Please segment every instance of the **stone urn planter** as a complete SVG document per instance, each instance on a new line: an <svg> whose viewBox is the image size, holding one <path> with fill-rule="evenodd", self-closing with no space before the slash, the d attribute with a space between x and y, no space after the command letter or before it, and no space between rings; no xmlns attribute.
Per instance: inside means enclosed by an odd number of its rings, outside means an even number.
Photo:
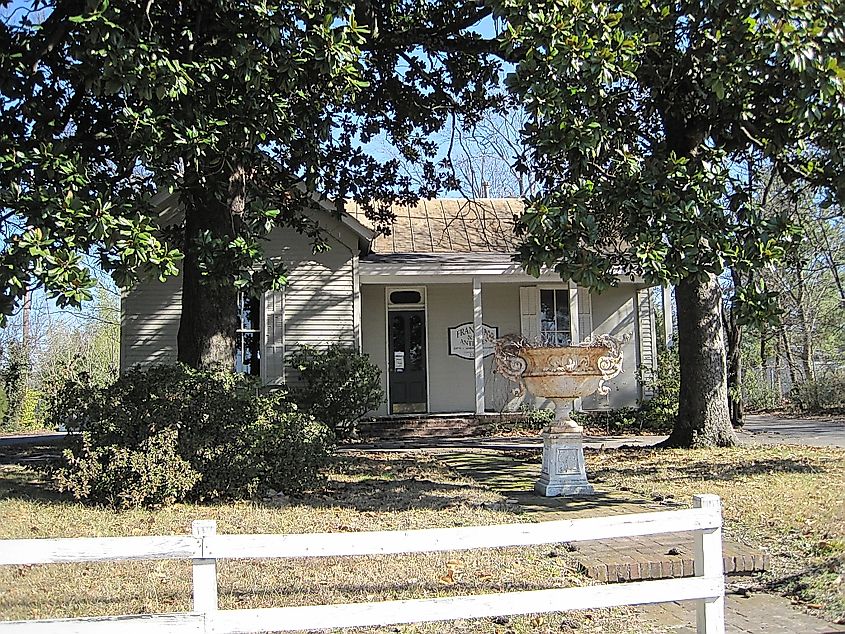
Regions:
<svg viewBox="0 0 845 634"><path fill-rule="evenodd" d="M507 335L496 342L496 371L517 384L516 395L523 395L526 390L535 396L552 400L555 404L555 420L543 430L544 447L541 474L535 485L535 491L546 496L572 496L593 494L594 490L587 480L584 462L582 428L571 419L574 399L588 396L594 393L606 394L610 391L604 384L622 371L622 344L628 337L618 339L608 335L600 335L573 346L553 347L542 345L532 345L519 336Z"/></svg>

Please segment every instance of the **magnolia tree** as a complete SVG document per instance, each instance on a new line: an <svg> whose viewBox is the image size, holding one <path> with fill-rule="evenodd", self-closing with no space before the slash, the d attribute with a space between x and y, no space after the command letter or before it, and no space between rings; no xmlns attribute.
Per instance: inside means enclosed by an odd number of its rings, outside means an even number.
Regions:
<svg viewBox="0 0 845 634"><path fill-rule="evenodd" d="M745 272L778 259L794 238L794 228L784 215L765 213L750 202L752 192L733 174L734 166L751 156L769 165L785 182L810 181L824 186L827 197L845 193L845 147L845 32L842 1L745 0L718 2L650 0L533 2L497 0L496 11L509 24L503 43L521 59L508 84L522 99L529 116L524 138L542 189L519 224L524 240L519 256L533 273L545 266L599 291L615 284L618 274L640 275L647 283L676 284L681 383L679 416L668 444L686 446L729 445L735 442L728 416L725 354L717 277L726 267ZM769 299L759 283L739 290L739 299L765 309Z"/></svg>
<svg viewBox="0 0 845 634"><path fill-rule="evenodd" d="M156 3L145 0L32 0L22 3L0 0L4 18L0 28L0 173L0 312L10 314L29 288L42 286L62 305L77 305L89 297L97 280L86 260L91 257L123 287L145 272L164 278L181 270L183 287L177 357L194 367L216 362L233 363L237 291L277 289L285 283L285 270L263 256L263 239L276 226L292 226L321 244L319 229L302 210L319 197L390 202L453 187L452 172L439 164L432 136L450 122L473 118L496 100L487 93L500 68L489 56L498 46L468 29L492 11L478 2L357 2L353 0L188 0ZM404 160L421 165L426 182L414 186L401 174L398 161L373 158L362 149L376 139L387 140ZM163 227L152 197L158 192L174 192L183 213L174 227ZM387 222L386 208L369 207L375 223Z"/></svg>

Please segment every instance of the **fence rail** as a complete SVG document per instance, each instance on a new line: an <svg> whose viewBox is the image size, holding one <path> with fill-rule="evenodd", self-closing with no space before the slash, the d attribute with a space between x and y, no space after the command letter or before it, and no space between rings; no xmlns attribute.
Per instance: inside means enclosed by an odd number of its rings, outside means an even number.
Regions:
<svg viewBox="0 0 845 634"><path fill-rule="evenodd" d="M217 535L214 521L194 521L191 536L0 540L0 565L168 559L193 559L193 612L187 613L24 621L0 621L0 634L97 634L101 632L231 634L270 631L291 631L381 625L552 612L688 600L696 600L697 630L699 634L724 634L724 587L721 532L722 520L719 497L711 495L694 496L693 509L536 523L456 528L333 534L263 535ZM219 610L216 561L220 559L350 556L434 552L583 541L678 532L695 532L695 577L570 588L384 602L233 610Z"/></svg>

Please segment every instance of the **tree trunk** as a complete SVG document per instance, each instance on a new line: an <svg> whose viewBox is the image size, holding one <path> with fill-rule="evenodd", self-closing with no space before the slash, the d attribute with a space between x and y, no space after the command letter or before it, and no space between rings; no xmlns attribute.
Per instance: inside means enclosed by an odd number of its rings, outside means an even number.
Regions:
<svg viewBox="0 0 845 634"><path fill-rule="evenodd" d="M221 270L215 269L214 275L202 276L201 272L197 239L206 232L228 241L234 236L235 220L231 204L224 204L203 186L193 187L184 203L185 209L185 236L183 270L182 310L178 335L178 360L196 368L218 365L234 368L237 321L237 290L224 265Z"/></svg>
<svg viewBox="0 0 845 634"><path fill-rule="evenodd" d="M728 400L725 344L720 310L721 292L717 277L711 274L705 281L692 277L685 278L676 288L676 303L678 320L678 343L680 367L680 388L678 417L671 435L663 445L671 447L697 447L730 446L736 444L736 438L730 423Z"/></svg>
<svg viewBox="0 0 845 634"><path fill-rule="evenodd" d="M800 356L803 374L805 382L811 382L815 380L813 357L813 336L812 327L807 312L807 304L805 280L800 265L796 265L796 302L798 318L801 330L801 340L802 346Z"/></svg>
<svg viewBox="0 0 845 634"><path fill-rule="evenodd" d="M731 425L735 428L741 427L744 422L744 408L742 394L742 357L741 353L742 331L742 326L738 323L736 306L732 306L729 314L725 315L725 321L727 340L727 372L728 400ZM739 288L742 283L742 279L737 271L731 269L731 274L735 290Z"/></svg>

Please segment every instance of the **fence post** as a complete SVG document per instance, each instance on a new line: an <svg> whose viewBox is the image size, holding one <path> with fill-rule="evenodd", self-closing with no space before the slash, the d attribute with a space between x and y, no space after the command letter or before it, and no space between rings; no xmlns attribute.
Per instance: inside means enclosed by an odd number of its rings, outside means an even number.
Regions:
<svg viewBox="0 0 845 634"><path fill-rule="evenodd" d="M697 634L725 634L725 619L724 572L722 545L722 519L720 497L707 494L693 496L693 507L706 510L718 516L719 525L715 528L695 532L695 576L711 578L718 581L720 589L718 598L698 599L696 605Z"/></svg>
<svg viewBox="0 0 845 634"><path fill-rule="evenodd" d="M210 558L194 558L192 567L193 579L193 611L204 614L206 619L203 631L209 631L208 614L218 611L218 603L216 559ZM216 534L216 520L200 520L192 522L192 535L201 540L201 551L204 556L206 550L204 537Z"/></svg>

